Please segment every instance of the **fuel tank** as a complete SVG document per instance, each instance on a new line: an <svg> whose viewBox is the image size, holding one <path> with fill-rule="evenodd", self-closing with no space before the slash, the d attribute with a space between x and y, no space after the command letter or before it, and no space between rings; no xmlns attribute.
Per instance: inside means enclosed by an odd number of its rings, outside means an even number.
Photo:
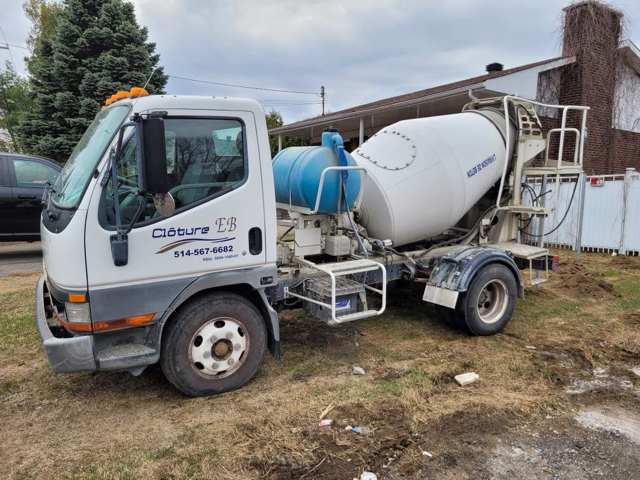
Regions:
<svg viewBox="0 0 640 480"><path fill-rule="evenodd" d="M478 110L443 116L405 120L382 129L353 152L352 156L367 172L363 179L364 187L359 212L359 221L371 237L383 240L391 239L396 247L426 239L439 234L455 225L501 177L505 160L505 120L499 112L492 110ZM515 139L515 129L509 137Z"/></svg>

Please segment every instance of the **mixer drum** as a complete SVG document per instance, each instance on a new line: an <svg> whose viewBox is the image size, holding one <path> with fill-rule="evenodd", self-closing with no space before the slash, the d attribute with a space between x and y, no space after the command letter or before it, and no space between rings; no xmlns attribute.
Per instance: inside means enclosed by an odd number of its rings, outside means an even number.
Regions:
<svg viewBox="0 0 640 480"><path fill-rule="evenodd" d="M455 225L501 177L505 160L504 117L494 111L471 111L458 114L402 121L384 128L360 146L352 155L358 164L366 168L360 212L361 223L371 237L383 240L391 239L396 247L416 242L439 234ZM516 138L513 129L510 139Z"/></svg>

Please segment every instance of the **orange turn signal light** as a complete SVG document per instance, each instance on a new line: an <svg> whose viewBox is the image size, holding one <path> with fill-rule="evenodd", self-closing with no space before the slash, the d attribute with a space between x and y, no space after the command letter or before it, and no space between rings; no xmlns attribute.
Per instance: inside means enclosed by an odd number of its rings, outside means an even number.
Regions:
<svg viewBox="0 0 640 480"><path fill-rule="evenodd" d="M111 104L112 103L112 99L110 98L108 98L105 103L106 105L107 106Z"/></svg>
<svg viewBox="0 0 640 480"><path fill-rule="evenodd" d="M74 303L85 303L86 301L86 295L84 294L69 294L68 299L69 302Z"/></svg>
<svg viewBox="0 0 640 480"><path fill-rule="evenodd" d="M112 320L96 322L93 323L93 331L98 332L129 327L144 325L152 321L155 316L155 312L147 314L135 316Z"/></svg>
<svg viewBox="0 0 640 480"><path fill-rule="evenodd" d="M138 87L132 87L131 91L130 92L130 96L131 98L144 96L148 96L150 94L144 88Z"/></svg>
<svg viewBox="0 0 640 480"><path fill-rule="evenodd" d="M92 325L89 323L82 323L68 322L63 319L57 313L53 316L60 324L70 331L80 332L85 333L91 333L92 329Z"/></svg>
<svg viewBox="0 0 640 480"><path fill-rule="evenodd" d="M106 109L106 105L104 105L101 107L101 111L102 110Z"/></svg>
<svg viewBox="0 0 640 480"><path fill-rule="evenodd" d="M118 101L119 100L130 97L130 93L126 91L119 91L116 93L116 97Z"/></svg>
<svg viewBox="0 0 640 480"><path fill-rule="evenodd" d="M113 94L110 98L112 103L116 101L117 101L117 97L116 94Z"/></svg>

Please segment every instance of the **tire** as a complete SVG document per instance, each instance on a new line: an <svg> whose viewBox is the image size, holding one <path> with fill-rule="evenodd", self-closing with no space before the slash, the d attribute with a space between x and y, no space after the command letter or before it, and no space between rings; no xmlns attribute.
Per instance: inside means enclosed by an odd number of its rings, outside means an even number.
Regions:
<svg viewBox="0 0 640 480"><path fill-rule="evenodd" d="M509 268L501 264L493 263L485 266L477 273L466 292L460 296L456 310L457 322L463 323L472 335L479 336L493 335L502 331L510 320L516 303L517 295L517 285L515 277Z"/></svg>
<svg viewBox="0 0 640 480"><path fill-rule="evenodd" d="M240 295L226 292L219 292L195 298L180 309L165 328L161 349L161 367L166 378L173 386L188 396L207 396L223 393L239 388L249 381L258 370L263 361L266 349L267 331L262 315L252 303Z"/></svg>

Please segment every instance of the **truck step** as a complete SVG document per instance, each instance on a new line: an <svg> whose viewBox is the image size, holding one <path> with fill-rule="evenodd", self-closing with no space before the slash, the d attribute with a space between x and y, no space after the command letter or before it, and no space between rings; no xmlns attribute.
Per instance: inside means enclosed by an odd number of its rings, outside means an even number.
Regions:
<svg viewBox="0 0 640 480"><path fill-rule="evenodd" d="M513 213L523 214L538 215L548 215L554 212L552 208L547 208L539 206L525 205L516 205L512 206L508 206L503 208Z"/></svg>
<svg viewBox="0 0 640 480"><path fill-rule="evenodd" d="M379 311L370 309L365 311L343 315L337 317L335 323L340 324L371 317L373 316L380 315Z"/></svg>
<svg viewBox="0 0 640 480"><path fill-rule="evenodd" d="M570 163L565 163L559 168L555 165L540 167L528 167L523 169L523 175L529 176L546 175L576 175L581 174L583 170L582 165L578 164Z"/></svg>
<svg viewBox="0 0 640 480"><path fill-rule="evenodd" d="M491 244L491 248L493 248L509 252L515 257L530 260L540 258L548 255L549 251L548 248L539 247L531 245L512 242L498 242L500 243Z"/></svg>
<svg viewBox="0 0 640 480"><path fill-rule="evenodd" d="M97 359L100 369L108 370L109 369L124 369L131 365L136 365L141 363L148 358L151 364L159 358L159 353L155 350L144 345L134 344L116 346L101 350L97 355Z"/></svg>
<svg viewBox="0 0 640 480"><path fill-rule="evenodd" d="M343 262L329 263L317 265L319 270L327 273L331 272L337 275L346 275L350 274L376 270L380 268L380 264L371 260L365 259L360 259Z"/></svg>

